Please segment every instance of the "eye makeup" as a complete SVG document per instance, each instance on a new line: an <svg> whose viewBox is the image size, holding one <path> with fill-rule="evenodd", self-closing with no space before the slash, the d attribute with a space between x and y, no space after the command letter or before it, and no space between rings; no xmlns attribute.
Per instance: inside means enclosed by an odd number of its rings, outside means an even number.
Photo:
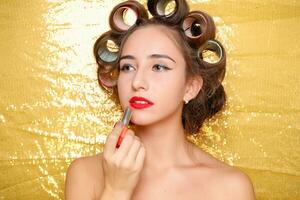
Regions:
<svg viewBox="0 0 300 200"><path fill-rule="evenodd" d="M159 69L156 67L160 67L162 69L164 70L154 70L157 71L172 70L172 68L170 68L163 64L155 64L152 66L152 70L154 68ZM129 68L133 67L129 64L124 64L121 66L119 66L119 70L122 71L129 71L128 66Z"/></svg>

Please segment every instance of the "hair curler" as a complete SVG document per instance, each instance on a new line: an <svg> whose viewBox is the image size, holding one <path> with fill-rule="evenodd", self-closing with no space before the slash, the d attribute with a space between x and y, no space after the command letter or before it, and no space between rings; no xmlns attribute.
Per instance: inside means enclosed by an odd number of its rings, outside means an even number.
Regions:
<svg viewBox="0 0 300 200"><path fill-rule="evenodd" d="M209 40L204 43L198 50L197 55L197 59L198 63L208 70L210 71L211 75L217 77L218 80L217 81L215 84L215 88L219 87L220 84L223 80L225 76L225 72L226 58L225 52L223 47L220 42L216 41L218 40L212 39L214 40ZM204 51L211 51L215 53L216 54L218 58L217 60L212 62L206 61L204 60L203 55Z"/></svg>
<svg viewBox="0 0 300 200"><path fill-rule="evenodd" d="M118 72L114 68L114 64L117 62L119 50L119 40L118 40L116 35L111 31L107 31L99 38L97 40L94 45L94 54L96 58L96 60L99 66L97 70L99 84L105 88L105 89L110 88L111 88L116 85L117 81Z"/></svg>
<svg viewBox="0 0 300 200"><path fill-rule="evenodd" d="M106 65L108 66L116 62L118 58L118 54L119 48L118 41L116 35L113 34L112 31L106 31L100 38L99 37L95 43L94 54L97 59L97 62L101 65ZM109 44L110 41L113 45Z"/></svg>
<svg viewBox="0 0 300 200"><path fill-rule="evenodd" d="M185 17L182 24L182 28L184 31L188 42L192 44L193 45L199 46L203 44L206 41L210 39L214 39L215 37L215 25L212 18L207 14L203 12L199 11L192 11Z"/></svg>
<svg viewBox="0 0 300 200"><path fill-rule="evenodd" d="M134 16L135 23L138 19L143 18L149 19L148 18L148 13L144 7L143 5L136 1L129 0L119 4L113 8L113 9L109 17L109 23L111 28L114 32L121 33L127 31L132 25L133 24L128 24L126 23L124 18L126 13L129 11L133 13L135 17Z"/></svg>
<svg viewBox="0 0 300 200"><path fill-rule="evenodd" d="M149 11L152 15L153 17L158 18L170 24L176 24L181 23L182 19L182 15L183 16L187 15L189 11L189 7L186 1L184 0L148 0L147 2L147 6ZM167 12L170 8L168 7L171 7L172 3L176 3L172 11L171 9L171 12Z"/></svg>
<svg viewBox="0 0 300 200"><path fill-rule="evenodd" d="M224 48L221 44L221 43L214 39L206 41L203 45L202 44L199 48L197 54L198 61L202 64L207 68L217 65L222 66L226 64L226 58ZM215 52L218 57L217 61L213 62L208 62L203 60L203 56L202 53L207 50L210 51Z"/></svg>

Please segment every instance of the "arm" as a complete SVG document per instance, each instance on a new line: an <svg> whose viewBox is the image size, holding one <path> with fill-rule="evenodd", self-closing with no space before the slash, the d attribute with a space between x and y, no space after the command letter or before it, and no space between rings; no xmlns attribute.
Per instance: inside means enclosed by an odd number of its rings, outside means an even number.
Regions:
<svg viewBox="0 0 300 200"><path fill-rule="evenodd" d="M131 198L132 197L128 196L128 194L117 193L112 190L111 190L107 188L105 188L100 199L101 200L130 200Z"/></svg>
<svg viewBox="0 0 300 200"><path fill-rule="evenodd" d="M67 172L65 184L65 200L72 200L80 199L85 200L98 198L104 200L108 199L113 200L130 200L132 194L137 184L143 167L145 155L145 148L138 137L134 133L132 130L128 129L121 146L116 150L116 146L118 138L122 129L121 123L118 123L113 130L108 136L105 145L103 154L100 154L99 158L92 157L86 158L79 158L72 162Z"/></svg>
<svg viewBox="0 0 300 200"><path fill-rule="evenodd" d="M89 172L91 171L91 167L88 162L88 158L80 158L73 161L69 167L67 171L65 185L65 200L90 200L95 198L94 190L93 192L94 187L91 175ZM104 188L102 192L100 200L130 200L130 196L126 193L114 191L109 188L105 188L103 178L101 175L101 179L100 188ZM99 157L102 159L102 156ZM99 169L100 171L103 169Z"/></svg>

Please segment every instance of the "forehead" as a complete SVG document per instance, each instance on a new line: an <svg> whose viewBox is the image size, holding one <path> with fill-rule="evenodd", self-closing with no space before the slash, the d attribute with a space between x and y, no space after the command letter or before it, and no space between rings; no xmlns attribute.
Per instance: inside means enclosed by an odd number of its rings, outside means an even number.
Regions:
<svg viewBox="0 0 300 200"><path fill-rule="evenodd" d="M134 31L127 39L124 44L122 51L122 55L128 54L135 55L141 54L146 56L155 53L162 53L175 56L173 57L182 57L179 47L176 43L176 37L174 33L168 28L161 25L147 25L149 26L142 27Z"/></svg>

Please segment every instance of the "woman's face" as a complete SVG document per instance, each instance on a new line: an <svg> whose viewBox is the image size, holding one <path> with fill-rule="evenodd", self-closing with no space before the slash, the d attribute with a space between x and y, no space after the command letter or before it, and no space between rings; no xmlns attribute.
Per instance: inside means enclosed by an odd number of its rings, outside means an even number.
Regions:
<svg viewBox="0 0 300 200"><path fill-rule="evenodd" d="M137 125L149 125L160 121L177 114L181 117L181 113L185 91L186 80L185 79L185 62L182 54L174 42L170 37L170 31L163 27L156 25L148 25L150 26L143 27L133 32L127 39L123 47L120 59L119 66L120 72L117 85L120 103L123 109L129 106L133 109L133 115L130 121ZM140 107L142 102L136 102L132 105L129 100L134 96L143 97L153 102L153 105L140 109L133 107Z"/></svg>

